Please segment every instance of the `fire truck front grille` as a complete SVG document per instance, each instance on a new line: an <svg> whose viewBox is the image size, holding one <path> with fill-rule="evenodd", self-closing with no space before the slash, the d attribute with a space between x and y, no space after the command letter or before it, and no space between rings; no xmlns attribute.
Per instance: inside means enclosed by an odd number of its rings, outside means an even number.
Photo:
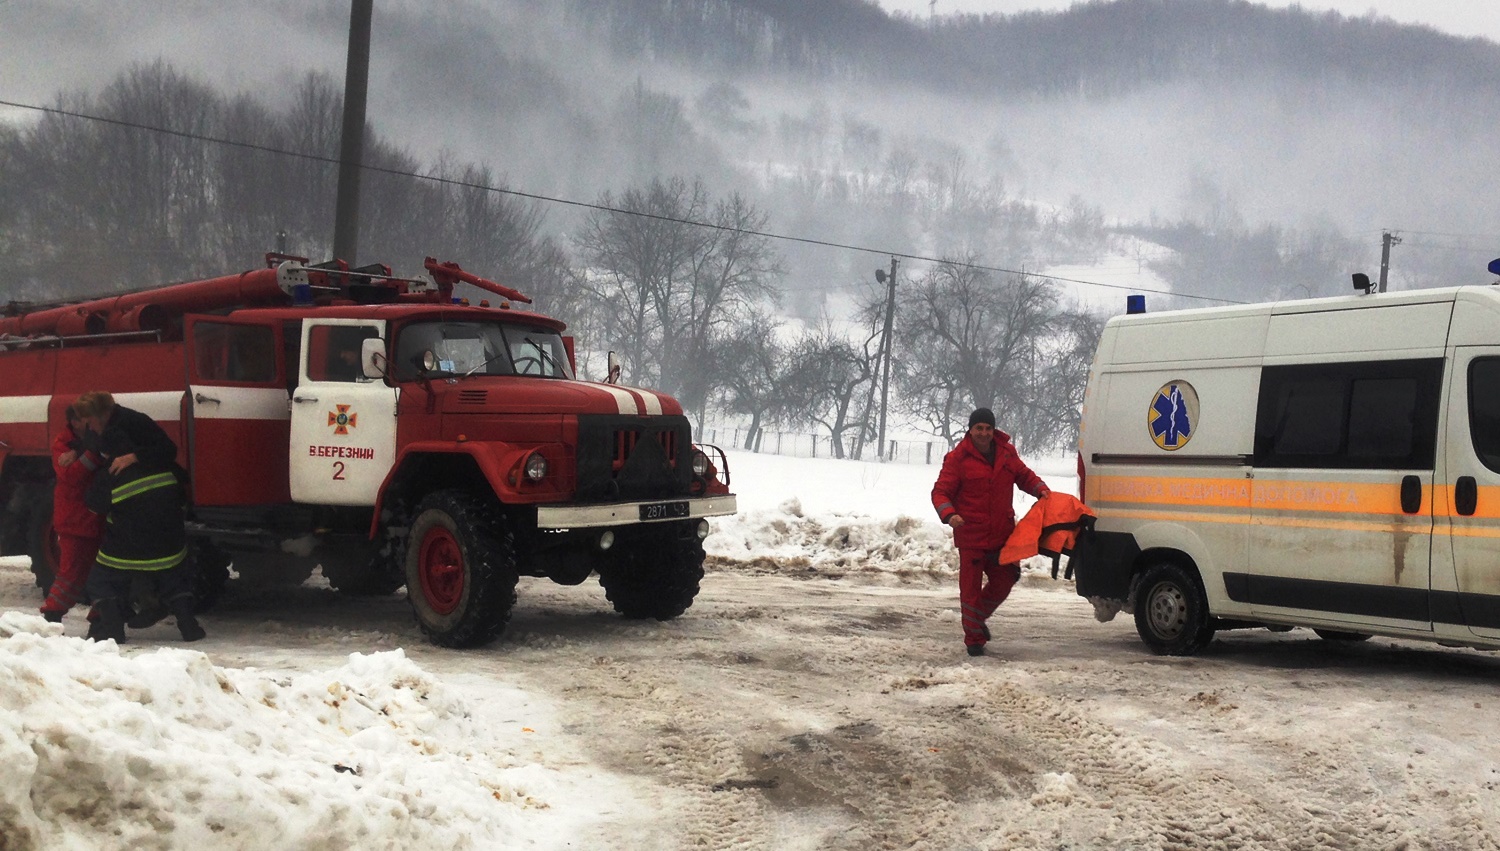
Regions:
<svg viewBox="0 0 1500 851"><path fill-rule="evenodd" d="M642 417L582 415L579 419L577 498L581 501L609 501L639 499L656 499L688 495L691 483L691 470L684 453L690 442L691 430L686 418L681 416Z"/></svg>
<svg viewBox="0 0 1500 851"><path fill-rule="evenodd" d="M614 448L611 469L617 473L622 470L634 454L642 435L641 430L629 429L621 429L614 432ZM675 467L677 460L677 435L675 431L657 431L653 436L670 464Z"/></svg>

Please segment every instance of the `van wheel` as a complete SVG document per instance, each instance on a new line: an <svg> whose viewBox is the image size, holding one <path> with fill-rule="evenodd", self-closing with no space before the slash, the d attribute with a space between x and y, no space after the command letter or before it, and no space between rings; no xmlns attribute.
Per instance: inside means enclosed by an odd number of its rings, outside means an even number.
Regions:
<svg viewBox="0 0 1500 851"><path fill-rule="evenodd" d="M1373 636L1366 634L1331 630L1319 629L1315 628L1313 631L1322 639L1326 641L1347 642L1359 642L1368 640Z"/></svg>
<svg viewBox="0 0 1500 851"><path fill-rule="evenodd" d="M514 535L500 511L463 491L449 490L432 493L419 502L410 530L405 565L406 587L419 626L432 642L446 647L472 647L487 643L503 631L516 601L517 574Z"/></svg>
<svg viewBox="0 0 1500 851"><path fill-rule="evenodd" d="M677 537L675 528L669 528L631 537L619 551L609 565L600 567L599 581L616 612L628 619L653 619L664 621L678 617L689 608L700 589L705 553L701 542L695 535L684 539Z"/></svg>
<svg viewBox="0 0 1500 851"><path fill-rule="evenodd" d="M1211 641L1215 631L1210 621L1206 596L1190 571L1171 563L1160 563L1146 569L1139 584L1134 608L1137 630L1142 640L1158 655L1188 656L1196 653Z"/></svg>

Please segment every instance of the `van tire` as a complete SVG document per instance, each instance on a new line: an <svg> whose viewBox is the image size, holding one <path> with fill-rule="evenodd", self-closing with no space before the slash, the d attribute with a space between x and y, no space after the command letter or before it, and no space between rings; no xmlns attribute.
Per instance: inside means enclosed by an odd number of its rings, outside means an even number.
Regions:
<svg viewBox="0 0 1500 851"><path fill-rule="evenodd" d="M420 629L433 643L447 647L475 647L489 642L504 630L516 601L517 571L515 537L505 518L492 504L466 492L446 489L428 495L418 505L410 529L405 564L407 593Z"/></svg>
<svg viewBox="0 0 1500 851"><path fill-rule="evenodd" d="M1210 617L1205 593L1192 571L1170 562L1161 562L1148 567L1144 572L1137 587L1134 612L1138 633L1145 644L1157 655L1187 656L1195 654L1211 641L1215 631Z"/></svg>
<svg viewBox="0 0 1500 851"><path fill-rule="evenodd" d="M1361 642L1369 639L1373 636L1366 634L1314 628L1314 631L1317 636L1325 641L1340 642Z"/></svg>

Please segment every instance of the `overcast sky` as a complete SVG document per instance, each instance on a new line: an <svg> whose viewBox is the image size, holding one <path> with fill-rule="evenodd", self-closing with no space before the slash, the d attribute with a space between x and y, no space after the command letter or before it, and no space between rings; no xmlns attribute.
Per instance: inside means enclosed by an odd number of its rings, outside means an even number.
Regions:
<svg viewBox="0 0 1500 851"><path fill-rule="evenodd" d="M1305 0L1299 4L1284 0L1267 0L1264 5L1279 7L1299 5L1310 11L1332 9L1349 16L1361 16L1373 10L1378 15L1401 22L1426 24L1441 31L1461 36L1481 36L1500 43L1500 0ZM940 14L965 12L976 13L1010 13L1038 9L1061 10L1073 5L1076 0L936 0L936 12ZM877 0L885 10L925 14L929 13L931 0Z"/></svg>

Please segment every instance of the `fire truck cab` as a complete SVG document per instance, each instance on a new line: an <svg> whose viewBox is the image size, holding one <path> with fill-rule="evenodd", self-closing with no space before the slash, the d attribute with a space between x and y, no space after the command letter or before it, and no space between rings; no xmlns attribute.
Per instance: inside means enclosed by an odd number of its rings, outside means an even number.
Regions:
<svg viewBox="0 0 1500 851"><path fill-rule="evenodd" d="M319 567L332 586L349 593L390 593L405 584L418 622L431 641L448 646L482 645L500 633L508 620L519 576L538 576L571 586L597 574L613 607L627 618L672 619L688 609L699 589L709 517L735 513L725 456L717 447L693 445L689 423L676 399L649 390L577 379L572 341L560 320L511 307L525 295L429 257L423 278L398 278L385 266L308 265L304 259L268 254L267 269L39 310L10 309L0 328L0 549L30 552L39 586L50 582L55 556L50 521L50 443L69 404L86 390L108 390L119 404L150 414L175 438L191 483L189 527L203 597L212 598L232 567L243 582L301 582ZM495 294L498 303L472 305L452 293L460 282Z"/></svg>

